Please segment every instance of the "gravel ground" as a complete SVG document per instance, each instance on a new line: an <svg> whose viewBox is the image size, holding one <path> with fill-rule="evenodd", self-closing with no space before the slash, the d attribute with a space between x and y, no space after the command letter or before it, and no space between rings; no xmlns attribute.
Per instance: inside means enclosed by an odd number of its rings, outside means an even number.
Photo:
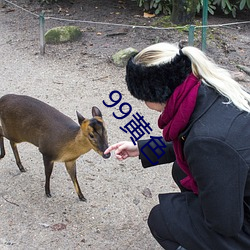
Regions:
<svg viewBox="0 0 250 250"><path fill-rule="evenodd" d="M0 194L0 249L124 249L161 249L151 235L147 226L147 217L152 207L158 203L158 194L178 191L170 176L171 165L159 166L146 170L142 168L139 161L135 158L120 162L113 157L105 160L92 151L80 157L77 161L78 181L88 202L79 201L69 176L61 163L56 163L51 180L52 199L47 198L44 193L45 178L42 157L37 148L27 143L19 144L19 150L22 162L28 172L22 174L17 167L7 140L5 140L6 156L1 161ZM110 144L123 140L130 140L129 136L119 129L132 119L132 115L119 121L113 117L112 112L119 112L119 107L108 108L103 105L102 100L108 101L110 91L119 90L122 94L122 101L130 103L133 109L131 115L140 112L154 129L151 135L160 136L161 133L156 124L158 114L150 111L140 102L130 96L124 83L125 68L119 68L110 63L110 55L123 48L132 47L139 49L157 40L181 40L188 35L177 32L130 30L119 27L80 24L85 34L79 42L59 45L47 45L44 57L39 54L39 27L37 17L8 5L5 9L0 9L0 78L1 94L14 93L29 95L39 99L53 106L76 121L76 110L90 118L92 105L98 106L102 112L107 127ZM107 21L134 23L150 25L150 21L137 16L142 14L139 9L129 10L127 1L107 1L106 11L99 12L98 1L89 1L83 9L78 8L81 1L75 1L75 5L63 5L59 13L59 4L45 10L48 15L78 18L81 9L81 19ZM208 49L211 56L234 71L237 71L237 64L249 65L249 24L229 32L217 30L213 33L216 38L209 41ZM38 5L21 5L35 13L42 11ZM57 21L49 20L46 24L46 29L58 25ZM243 84L249 86L249 79L246 74L241 79ZM120 32L127 33L123 35L113 35ZM218 18L217 22L225 21Z"/></svg>

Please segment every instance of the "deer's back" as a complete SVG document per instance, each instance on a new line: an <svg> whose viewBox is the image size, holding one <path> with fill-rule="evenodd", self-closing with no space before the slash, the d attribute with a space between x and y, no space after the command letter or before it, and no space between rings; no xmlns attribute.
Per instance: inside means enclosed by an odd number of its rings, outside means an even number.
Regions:
<svg viewBox="0 0 250 250"><path fill-rule="evenodd" d="M73 133L74 135L79 127L74 121L59 111L47 104L43 102L28 96L20 95L9 94L4 96L0 98L0 115L1 123L3 131L5 137L14 141L17 142L27 141L39 147L42 142L47 140L55 144L57 140L68 140L67 137L71 137Z"/></svg>

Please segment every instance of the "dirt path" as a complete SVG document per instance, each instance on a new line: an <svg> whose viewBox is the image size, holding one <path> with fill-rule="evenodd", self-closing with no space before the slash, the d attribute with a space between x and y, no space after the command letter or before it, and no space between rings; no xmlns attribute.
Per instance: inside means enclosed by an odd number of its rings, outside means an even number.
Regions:
<svg viewBox="0 0 250 250"><path fill-rule="evenodd" d="M35 147L27 144L20 144L19 150L26 173L20 173L14 161L14 157L6 140L6 157L1 160L0 195L0 249L120 249L151 249L161 249L151 236L146 222L149 211L158 201L158 193L177 191L170 176L171 166L160 166L150 169L144 170L137 159L129 159L122 163L112 158L108 160L101 159L95 152L90 152L77 160L78 179L82 190L88 201L85 203L78 200L71 181L62 164L56 164L51 181L52 199L47 199L44 194L44 172L41 155ZM128 34L123 36L106 36L121 30L121 28L81 25L85 32L82 40L77 43L46 47L46 56L39 56L39 35L37 18L21 11L10 8L0 10L0 78L1 96L8 93L26 94L40 99L52 105L76 121L75 110L90 118L92 105L96 105L101 109L108 128L109 140L111 144L121 140L130 140L128 136L118 128L125 125L132 117L122 120L117 120L112 116L112 112L119 112L118 107L108 108L103 105L102 100L108 101L109 93L113 90L118 90L122 93L123 101L129 102L133 108L133 113L140 112L151 125L153 129L153 135L161 135L156 125L158 114L149 111L139 102L130 96L124 83L124 69L115 67L109 60L109 56L120 49L132 46L139 49L158 40L179 40L187 35L177 33L157 31L145 33L141 30L123 30ZM221 63L225 62L234 71L237 63L249 66L249 27L243 27L234 34L228 34L227 41L221 40L221 33L217 34L219 43L209 42L209 53ZM120 9L120 1L108 1L105 11L100 15L97 1L91 1L81 10L78 5L62 8L71 12L70 18L78 18L77 9L82 11L81 16L89 20L95 20L137 23L148 25L150 21L138 17L138 8L133 14L126 6ZM51 21L46 24L46 29L60 24ZM36 6L27 6L33 11L39 12ZM60 15L65 15L69 12L61 12ZM228 39L237 35L235 40ZM117 9L121 14L114 14ZM244 80L244 84L250 84Z"/></svg>
<svg viewBox="0 0 250 250"><path fill-rule="evenodd" d="M90 152L77 160L78 179L84 194L88 200L86 204L78 200L71 181L62 164L56 164L52 175L51 184L52 199L47 199L44 194L44 172L41 155L35 147L27 144L20 144L19 149L23 164L27 168L27 173L20 173L14 161L14 157L6 140L6 157L1 160L0 197L0 249L144 249L160 249L149 232L146 222L147 216L150 210L157 202L157 193L173 190L172 181L169 176L170 168L158 167L153 170L143 170L137 159L130 159L122 164L113 158L104 161L94 152ZM101 109L107 124L110 144L121 140L129 140L128 136L123 134L119 127L125 125L126 121L117 121L111 113L119 108L109 109L102 104L102 100L108 100L109 93L117 88L123 94L123 98L132 105L134 112L141 112L152 124L158 114L150 113L130 96L124 85L124 70L113 66L104 57L84 53L81 43L74 45L79 49L72 49L70 45L49 48L44 58L38 54L38 39L30 33L27 27L35 27L37 20L16 11L8 14L0 10L0 75L1 95L12 93L26 94L40 99L54 106L76 121L75 109L87 117L91 116L91 108L94 104ZM24 28L18 15L24 15L24 23L28 25ZM152 196L143 194L147 188L151 191ZM155 134L159 131L154 127ZM60 55L60 48L64 49Z"/></svg>

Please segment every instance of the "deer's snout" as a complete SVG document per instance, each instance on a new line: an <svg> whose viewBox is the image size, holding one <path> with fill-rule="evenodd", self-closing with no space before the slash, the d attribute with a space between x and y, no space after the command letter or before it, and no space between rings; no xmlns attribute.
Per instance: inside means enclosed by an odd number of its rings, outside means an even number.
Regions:
<svg viewBox="0 0 250 250"><path fill-rule="evenodd" d="M111 153L107 153L109 154L104 154L102 155L104 159L108 159L111 155Z"/></svg>

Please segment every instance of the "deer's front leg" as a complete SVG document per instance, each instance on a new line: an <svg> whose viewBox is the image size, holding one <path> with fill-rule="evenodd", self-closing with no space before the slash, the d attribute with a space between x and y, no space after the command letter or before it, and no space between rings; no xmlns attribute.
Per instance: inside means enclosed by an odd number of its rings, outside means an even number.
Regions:
<svg viewBox="0 0 250 250"><path fill-rule="evenodd" d="M53 169L54 163L50 158L45 155L43 155L43 158L45 170L45 178L46 176L45 185L45 192L47 197L51 197L50 186L50 179Z"/></svg>
<svg viewBox="0 0 250 250"><path fill-rule="evenodd" d="M80 200L82 201L86 201L86 199L83 195L80 188L77 178L76 173L76 161L71 161L69 162L65 162L65 165L68 172L70 176L72 181L73 181L74 186Z"/></svg>

